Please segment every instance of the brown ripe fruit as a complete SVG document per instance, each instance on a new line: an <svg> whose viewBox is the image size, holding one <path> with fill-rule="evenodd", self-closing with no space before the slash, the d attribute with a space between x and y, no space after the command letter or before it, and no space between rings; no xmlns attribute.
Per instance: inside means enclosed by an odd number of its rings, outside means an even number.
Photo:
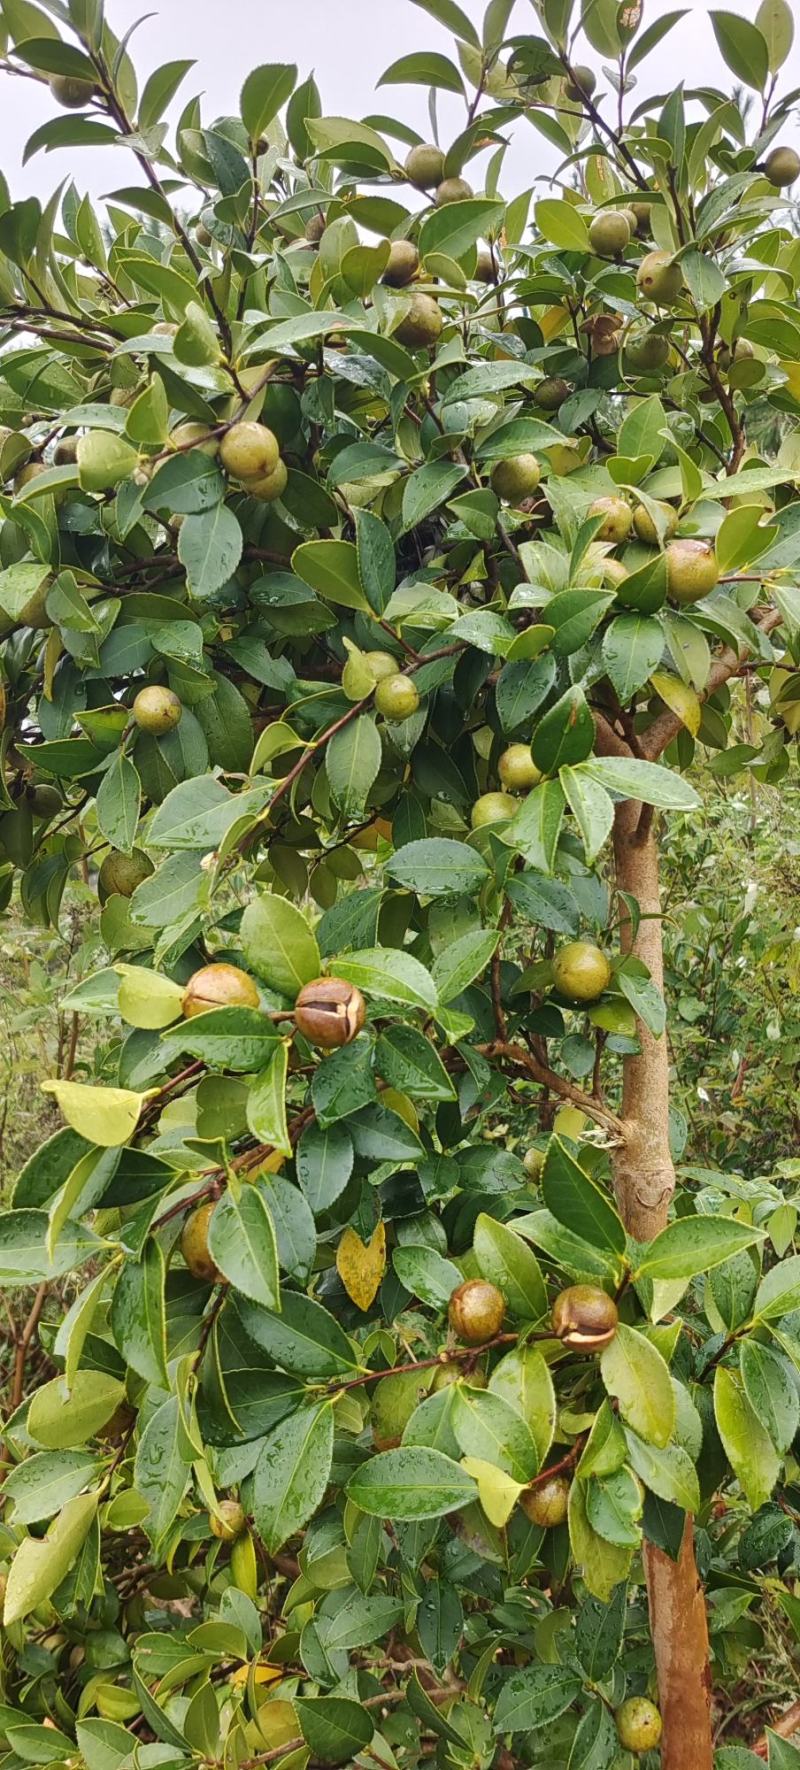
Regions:
<svg viewBox="0 0 800 1770"><path fill-rule="evenodd" d="M406 159L404 169L407 180L420 190L428 190L440 183L444 175L445 155L436 144L419 144L411 148Z"/></svg>
<svg viewBox="0 0 800 1770"><path fill-rule="evenodd" d="M129 898L140 883L154 872L154 866L141 849L134 849L130 856L112 849L104 858L98 873L98 894L102 903L112 894Z"/></svg>
<svg viewBox="0 0 800 1770"><path fill-rule="evenodd" d="M648 545L660 545L660 538L649 510L643 505L639 505L634 512L634 530L639 539ZM665 525L664 539L668 540L675 534L678 524L678 513L673 506L663 502L658 502L658 508L663 517Z"/></svg>
<svg viewBox="0 0 800 1770"><path fill-rule="evenodd" d="M672 253L662 250L654 250L643 258L637 271L637 286L641 295L650 301L663 306L673 305L680 297L683 284L681 266L673 262Z"/></svg>
<svg viewBox="0 0 800 1770"><path fill-rule="evenodd" d="M318 211L310 217L305 226L305 239L310 244L318 245L327 225L325 216Z"/></svg>
<svg viewBox="0 0 800 1770"><path fill-rule="evenodd" d="M632 231L629 220L623 211L608 210L597 214L590 223L589 234L590 243L593 251L600 256L613 257L623 252L629 243Z"/></svg>
<svg viewBox="0 0 800 1770"><path fill-rule="evenodd" d="M166 686L153 684L142 688L137 694L132 705L132 716L135 723L142 729L154 735L163 735L175 728L180 721L183 709L182 704L177 694Z"/></svg>
<svg viewBox="0 0 800 1770"><path fill-rule="evenodd" d="M607 986L611 977L611 967L605 954L594 943L579 940L567 943L555 952L552 962L552 971L554 983L560 994L568 1000L578 1003L595 1001Z"/></svg>
<svg viewBox="0 0 800 1770"><path fill-rule="evenodd" d="M539 1528L546 1529L554 1528L564 1523L568 1514L570 1483L562 1476L554 1476L545 1482L524 1492L520 1497L520 1505L528 1520Z"/></svg>
<svg viewBox="0 0 800 1770"><path fill-rule="evenodd" d="M229 474L238 479L253 479L272 473L279 463L279 445L272 431L266 426L254 421L244 420L233 424L220 441L219 454L222 465Z"/></svg>
<svg viewBox="0 0 800 1770"><path fill-rule="evenodd" d="M324 1050L335 1049L351 1042L363 1028L366 1018L366 1004L358 988L344 979L333 977L322 977L304 985L296 999L294 1015L297 1030L313 1044Z"/></svg>
<svg viewBox="0 0 800 1770"><path fill-rule="evenodd" d="M778 189L792 184L800 173L800 156L793 148L786 146L777 146L770 151L764 163L764 173L768 180Z"/></svg>
<svg viewBox="0 0 800 1770"><path fill-rule="evenodd" d="M54 74L49 77L49 84L52 95L62 107L69 109L83 109L94 96L95 88L92 82L74 76L62 74Z"/></svg>
<svg viewBox="0 0 800 1770"><path fill-rule="evenodd" d="M507 502L518 505L520 500L533 494L540 483L541 471L539 463L532 453L521 453L497 460L491 474L491 486L495 493Z"/></svg>
<svg viewBox="0 0 800 1770"><path fill-rule="evenodd" d="M434 202L436 207L442 207L450 203L461 201L471 198L474 194L473 190L467 181L460 177L451 177L443 180L438 186L435 193Z"/></svg>
<svg viewBox="0 0 800 1770"><path fill-rule="evenodd" d="M719 582L719 568L714 547L708 541L692 538L679 538L670 542L665 551L667 570L668 594L673 601L681 605L689 605L699 600L711 592Z"/></svg>
<svg viewBox="0 0 800 1770"><path fill-rule="evenodd" d="M397 671L378 680L374 694L374 704L377 712L391 722L401 722L417 711L420 703L419 693L413 681L402 673Z"/></svg>
<svg viewBox="0 0 800 1770"><path fill-rule="evenodd" d="M449 1300L448 1315L451 1327L461 1340L470 1345L481 1345L495 1338L501 1329L505 1314L505 1301L497 1286L485 1280L476 1278L466 1281L454 1290Z"/></svg>
<svg viewBox="0 0 800 1770"><path fill-rule="evenodd" d="M586 97L591 98L596 88L598 78L592 69L584 65L578 65L572 69L571 76L566 88L566 95L570 102L577 103Z"/></svg>
<svg viewBox="0 0 800 1770"><path fill-rule="evenodd" d="M380 282L392 287L403 287L412 281L418 270L420 261L417 247L409 239L391 241L389 257Z"/></svg>
<svg viewBox="0 0 800 1770"><path fill-rule="evenodd" d="M615 1301L598 1287L587 1284L577 1284L567 1288L559 1294L554 1303L551 1317L554 1334L567 1349L588 1352L601 1351L614 1339L618 1323L618 1313Z"/></svg>
<svg viewBox="0 0 800 1770"><path fill-rule="evenodd" d="M408 309L394 331L393 336L403 345L411 349L431 348L442 334L444 319L438 303L430 294L418 292L412 295Z"/></svg>
<svg viewBox="0 0 800 1770"><path fill-rule="evenodd" d="M602 524L595 537L597 541L618 545L628 539L633 525L633 512L625 500L619 496L610 495L597 498L589 507L587 514L590 517L602 517Z"/></svg>
<svg viewBox="0 0 800 1770"><path fill-rule="evenodd" d="M220 1501L215 1512L209 1513L209 1526L212 1535L222 1542L233 1542L242 1534L246 1526L246 1518L244 1510L239 1501L229 1499Z"/></svg>
<svg viewBox="0 0 800 1770"><path fill-rule="evenodd" d="M663 1729L662 1717L658 1708L649 1698L642 1696L627 1698L616 1712L615 1721L619 1740L624 1749L636 1755L656 1749L660 1741Z"/></svg>
<svg viewBox="0 0 800 1770"><path fill-rule="evenodd" d="M542 411L556 411L569 395L572 386L562 377L552 376L545 378L533 388L533 401Z"/></svg>
<svg viewBox="0 0 800 1770"><path fill-rule="evenodd" d="M482 247L478 251L474 280L489 284L495 282L497 269L492 252L488 247Z"/></svg>
<svg viewBox="0 0 800 1770"><path fill-rule="evenodd" d="M261 1003L256 983L247 973L235 965L225 962L215 962L202 967L192 975L184 993L182 1004L184 1016L190 1018L223 1007L241 1007L258 1008Z"/></svg>
<svg viewBox="0 0 800 1770"><path fill-rule="evenodd" d="M208 1241L208 1232L210 1220L216 1201L209 1201L192 1212L184 1224L180 1240L181 1252L185 1263L192 1276L210 1283L219 1280L221 1275L209 1252Z"/></svg>
<svg viewBox="0 0 800 1770"><path fill-rule="evenodd" d="M536 785L541 779L541 773L533 759L529 745L520 742L508 746L498 760L498 774L503 787L510 792L524 791Z"/></svg>
<svg viewBox="0 0 800 1770"><path fill-rule="evenodd" d="M77 437L73 436L62 437L55 447L53 457L54 464L58 466L63 465L74 464L77 459Z"/></svg>

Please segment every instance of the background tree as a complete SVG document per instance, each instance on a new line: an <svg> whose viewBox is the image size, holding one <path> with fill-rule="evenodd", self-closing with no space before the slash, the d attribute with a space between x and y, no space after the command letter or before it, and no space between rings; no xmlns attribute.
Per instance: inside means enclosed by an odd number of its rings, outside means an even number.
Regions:
<svg viewBox="0 0 800 1770"><path fill-rule="evenodd" d="M38 1287L18 1349L4 1491L6 1736L13 1761L288 1763L516 1761L605 1770L658 1750L665 1770L709 1770L713 1762L706 1590L718 1619L744 1617L772 1566L765 1615L796 1627L799 1258L793 1207L771 1182L734 1185L698 1166L673 1205L682 1120L671 1110L659 874L662 821L699 811L687 771L698 748L774 783L785 776L799 713L797 241L788 191L800 169L776 84L793 35L785 0L764 0L756 21L711 14L723 61L760 99L750 119L722 90L642 99L640 70L678 14L641 29L641 8L541 0L539 35L506 39L511 5L492 0L480 35L452 0L423 0L456 37L454 57L421 52L388 69L382 83L424 85L464 95L465 127L452 143L424 142L392 117L326 117L316 85L284 65L249 72L237 116L204 127L197 99L185 106L171 147L163 119L189 64L161 67L142 90L97 0L2 0L8 70L48 82L62 111L27 146L127 142L143 181L116 191L102 220L70 184L48 206L5 199L0 221L4 755L3 895L51 926L74 868L96 869L102 964L61 1006L111 1023L91 1073L75 1072L75 1045L46 1088L65 1123L24 1166L0 1229L4 1283ZM507 131L521 119L564 155L550 194L498 195ZM38 1333L56 1374L26 1393L25 1356ZM581 57L581 31L604 65L605 97ZM777 461L757 454L748 426L781 440ZM772 1770L800 1760L774 1735ZM488 147L481 195L465 176Z"/></svg>

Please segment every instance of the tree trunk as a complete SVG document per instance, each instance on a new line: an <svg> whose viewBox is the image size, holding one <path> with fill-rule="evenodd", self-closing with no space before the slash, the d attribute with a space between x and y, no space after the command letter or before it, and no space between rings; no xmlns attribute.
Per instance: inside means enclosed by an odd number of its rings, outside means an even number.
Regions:
<svg viewBox="0 0 800 1770"><path fill-rule="evenodd" d="M662 1770L713 1770L708 1639L705 1600L695 1563L692 1520L688 1518L678 1562L648 1544L644 1552L651 1627L664 1729L661 1751ZM615 1154L614 1175L618 1204L629 1233L638 1241L648 1241L665 1227L676 1177L669 1146L669 1057L666 1035L656 1039L640 1024L641 1054L624 1059L623 1100L624 1140ZM663 988L663 952L659 882L659 847L650 811L628 800L617 807L614 831L616 887L638 901L642 919L634 941L630 920L623 920L621 947L645 961L658 988Z"/></svg>

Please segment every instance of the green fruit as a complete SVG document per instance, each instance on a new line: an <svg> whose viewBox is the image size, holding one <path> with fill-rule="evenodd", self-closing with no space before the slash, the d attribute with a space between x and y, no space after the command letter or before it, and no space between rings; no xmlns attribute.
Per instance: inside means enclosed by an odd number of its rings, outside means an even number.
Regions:
<svg viewBox="0 0 800 1770"><path fill-rule="evenodd" d="M553 376L545 378L533 388L533 402L541 409L547 411L556 411L566 399L571 391L571 385L562 377Z"/></svg>
<svg viewBox="0 0 800 1770"><path fill-rule="evenodd" d="M525 1152L523 1159L523 1166L527 1177L532 1180L538 1180L544 1166L545 1152L534 1145Z"/></svg>
<svg viewBox="0 0 800 1770"><path fill-rule="evenodd" d="M399 722L408 718L417 711L421 700L413 680L399 672L379 679L374 694L374 703L377 712L390 721Z"/></svg>
<svg viewBox="0 0 800 1770"><path fill-rule="evenodd" d="M436 144L418 144L411 149L406 159L404 169L407 180L421 190L427 190L439 184L444 176L445 155Z"/></svg>
<svg viewBox="0 0 800 1770"><path fill-rule="evenodd" d="M566 87L566 96L572 103L578 103L586 97L591 98L596 88L598 78L592 69L584 65L578 65L572 69L570 79Z"/></svg>
<svg viewBox="0 0 800 1770"><path fill-rule="evenodd" d="M197 1208L185 1221L180 1240L181 1253L188 1269L192 1276L210 1283L217 1281L221 1275L210 1254L208 1243L208 1232L210 1220L216 1201L210 1201Z"/></svg>
<svg viewBox="0 0 800 1770"><path fill-rule="evenodd" d="M112 848L102 862L98 875L98 893L101 903L114 894L128 899L140 884L154 872L153 864L142 850L135 848L130 856Z"/></svg>
<svg viewBox="0 0 800 1770"><path fill-rule="evenodd" d="M470 819L472 828L477 829L508 821L515 813L518 808L516 800L507 792L486 792L472 806Z"/></svg>
<svg viewBox="0 0 800 1770"><path fill-rule="evenodd" d="M442 312L435 298L421 292L416 292L411 296L408 309L395 329L393 336L402 344L412 349L427 348L431 347L436 343L442 332L444 322Z"/></svg>
<svg viewBox="0 0 800 1770"><path fill-rule="evenodd" d="M588 1352L601 1351L614 1339L618 1324L618 1311L614 1300L598 1286L587 1284L577 1284L568 1287L559 1294L554 1303L551 1315L551 1321L554 1334L569 1350Z"/></svg>
<svg viewBox="0 0 800 1770"><path fill-rule="evenodd" d="M597 999L607 987L612 974L610 963L602 950L591 942L576 940L557 949L552 961L553 981L560 994L568 1000L576 1003L591 1002Z"/></svg>
<svg viewBox="0 0 800 1770"><path fill-rule="evenodd" d="M649 233L651 220L652 206L650 202L639 199L633 199L628 206L635 219L637 234Z"/></svg>
<svg viewBox="0 0 800 1770"><path fill-rule="evenodd" d="M451 177L443 180L438 186L435 193L434 202L436 207L442 207L450 203L462 201L470 198L475 194L467 181L459 177Z"/></svg>
<svg viewBox="0 0 800 1770"><path fill-rule="evenodd" d="M54 74L49 77L49 84L52 95L62 107L69 109L83 109L94 97L95 88L92 82L73 76L61 74Z"/></svg>
<svg viewBox="0 0 800 1770"><path fill-rule="evenodd" d="M764 172L768 180L775 186L779 188L792 184L800 173L800 156L793 148L786 146L777 146L770 151L764 163Z"/></svg>
<svg viewBox="0 0 800 1770"><path fill-rule="evenodd" d="M602 561L602 570L604 582L614 589L618 589L630 573L621 560L606 556Z"/></svg>
<svg viewBox="0 0 800 1770"><path fill-rule="evenodd" d="M539 462L533 454L522 453L496 461L491 474L491 486L497 495L510 503L517 504L536 490L540 482L541 472Z"/></svg>
<svg viewBox="0 0 800 1770"><path fill-rule="evenodd" d="M625 365L638 372L654 371L664 366L669 357L670 345L667 337L655 331L648 331L630 336L625 340L624 353Z"/></svg>
<svg viewBox="0 0 800 1770"><path fill-rule="evenodd" d="M219 1502L216 1511L209 1514L209 1526L212 1535L222 1542L233 1542L241 1536L246 1527L246 1515L239 1501L227 1499Z"/></svg>
<svg viewBox="0 0 800 1770"><path fill-rule="evenodd" d="M668 594L675 603L689 605L701 599L712 591L719 581L719 568L713 544L700 539L680 538L670 542L665 551L667 570Z"/></svg>
<svg viewBox="0 0 800 1770"><path fill-rule="evenodd" d="M77 460L80 486L84 491L101 492L113 489L123 480L129 477L138 465L138 451L125 438L110 431L97 430L91 431L80 437L77 447Z"/></svg>
<svg viewBox="0 0 800 1770"><path fill-rule="evenodd" d="M14 495L19 495L24 489L29 484L47 471L45 464L39 461L31 461L20 468L16 474L13 483Z"/></svg>
<svg viewBox="0 0 800 1770"><path fill-rule="evenodd" d="M554 1476L545 1482L523 1493L520 1497L520 1505L528 1520L539 1528L546 1529L554 1528L564 1523L568 1515L570 1484L564 1477Z"/></svg>
<svg viewBox="0 0 800 1770"><path fill-rule="evenodd" d="M612 257L621 254L629 243L632 231L629 220L623 211L608 210L600 213L593 218L589 228L589 237L591 246L594 252L601 256Z"/></svg>
<svg viewBox="0 0 800 1770"><path fill-rule="evenodd" d="M412 281L418 270L420 261L417 247L409 240L402 239L390 242L389 258L381 278L384 284L394 287L402 287Z"/></svg>
<svg viewBox="0 0 800 1770"><path fill-rule="evenodd" d="M419 1403L429 1391L431 1370L401 1372L385 1377L374 1387L371 1410L372 1435L375 1448L380 1451L396 1448L401 1442L404 1429Z"/></svg>
<svg viewBox="0 0 800 1770"><path fill-rule="evenodd" d="M438 1393L463 1379L472 1388L484 1389L488 1386L485 1373L479 1369L467 1370L463 1361L451 1360L442 1364L436 1369L431 1386L431 1393Z"/></svg>
<svg viewBox="0 0 800 1770"><path fill-rule="evenodd" d="M498 760L498 774L503 787L510 792L520 792L535 786L541 779L541 772L534 762L529 745L520 742L508 746Z"/></svg>
<svg viewBox="0 0 800 1770"><path fill-rule="evenodd" d="M219 454L222 465L231 476L238 479L256 479L273 473L279 462L279 449L277 440L272 431L266 426L254 421L242 420L232 425L220 441Z"/></svg>
<svg viewBox="0 0 800 1770"><path fill-rule="evenodd" d="M661 545L661 540L650 512L644 505L639 505L634 512L634 530L639 539L648 545ZM658 508L663 517L665 525L664 538L668 540L676 533L679 519L678 513L673 506L663 502L658 502Z"/></svg>
<svg viewBox="0 0 800 1770"><path fill-rule="evenodd" d="M198 421L188 420L178 424L171 432L169 440L174 448L184 450L192 447L210 458L214 458L219 454L220 438L210 433L208 425Z"/></svg>
<svg viewBox="0 0 800 1770"><path fill-rule="evenodd" d="M500 1332L505 1314L505 1301L501 1292L494 1284L482 1279L469 1279L454 1290L449 1300L448 1315L451 1328L464 1343L475 1345L483 1344L492 1339Z"/></svg>
<svg viewBox="0 0 800 1770"><path fill-rule="evenodd" d="M49 820L63 808L63 799L57 788L48 783L41 783L34 786L30 791L30 803L35 817Z"/></svg>
<svg viewBox="0 0 800 1770"><path fill-rule="evenodd" d="M183 996L182 1007L184 1015L189 1018L220 1008L233 1006L251 1008L258 1008L260 1004L259 990L254 980L239 967L225 962L212 962L192 974Z"/></svg>
<svg viewBox="0 0 800 1770"><path fill-rule="evenodd" d="M175 692L163 685L152 684L144 687L137 693L132 706L132 716L134 721L140 728L157 736L162 735L174 729L180 721L183 710L181 701Z"/></svg>
<svg viewBox="0 0 800 1770"><path fill-rule="evenodd" d="M261 501L270 502L274 501L281 497L286 488L288 481L288 471L283 460L279 459L272 473L252 479L248 479L242 482L245 490L252 496Z"/></svg>
<svg viewBox="0 0 800 1770"><path fill-rule="evenodd" d="M364 660L368 665L376 683L389 677L398 674L398 665L397 660L393 655L381 650L373 650L364 654Z"/></svg>
<svg viewBox="0 0 800 1770"><path fill-rule="evenodd" d="M78 438L74 436L67 436L60 439L54 449L53 458L54 464L58 466L76 463L77 459Z"/></svg>
<svg viewBox="0 0 800 1770"><path fill-rule="evenodd" d="M660 1711L650 1699L640 1696L626 1699L616 1713L615 1720L619 1741L624 1749L637 1755L655 1749L660 1742L663 1726Z"/></svg>
<svg viewBox="0 0 800 1770"><path fill-rule="evenodd" d="M633 512L625 500L617 495L601 496L592 502L587 513L588 517L602 517L602 524L595 537L597 541L618 545L624 542L629 537L633 524Z"/></svg>
<svg viewBox="0 0 800 1770"><path fill-rule="evenodd" d="M680 298L683 282L682 272L679 264L673 262L672 253L662 250L654 250L643 258L637 271L637 286L641 294L648 300L663 306L671 306Z"/></svg>
<svg viewBox="0 0 800 1770"><path fill-rule="evenodd" d="M13 621L0 614L0 633L11 631L15 628L26 627L36 630L42 630L52 627L54 623L47 611L47 599L53 586L53 580L49 575L38 588L26 601Z"/></svg>

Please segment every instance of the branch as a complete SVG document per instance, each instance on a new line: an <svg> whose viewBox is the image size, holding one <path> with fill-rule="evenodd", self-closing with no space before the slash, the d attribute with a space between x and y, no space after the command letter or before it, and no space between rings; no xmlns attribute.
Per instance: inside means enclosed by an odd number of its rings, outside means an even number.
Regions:
<svg viewBox="0 0 800 1770"><path fill-rule="evenodd" d="M669 744L682 728L682 722L676 714L668 710L656 718L641 738L642 752L647 759L654 760L661 756ZM726 647L712 665L708 680L700 698L704 701L714 694L718 688L742 672L747 664L747 659L742 659L731 647ZM757 624L761 633L768 634L780 624L782 616L778 609L769 609Z"/></svg>
<svg viewBox="0 0 800 1770"><path fill-rule="evenodd" d="M800 1728L800 1701L796 1701L777 1721L772 1722L770 1728L771 1733L781 1739L789 1740ZM769 1751L769 1740L766 1734L753 1749L755 1756L766 1759Z"/></svg>
<svg viewBox="0 0 800 1770"><path fill-rule="evenodd" d="M526 1070L532 1079L566 1099L616 1138L624 1138L624 1122L606 1105L556 1073L521 1046L500 1040L496 1040L491 1043L477 1046L479 1053L490 1058L499 1058Z"/></svg>

